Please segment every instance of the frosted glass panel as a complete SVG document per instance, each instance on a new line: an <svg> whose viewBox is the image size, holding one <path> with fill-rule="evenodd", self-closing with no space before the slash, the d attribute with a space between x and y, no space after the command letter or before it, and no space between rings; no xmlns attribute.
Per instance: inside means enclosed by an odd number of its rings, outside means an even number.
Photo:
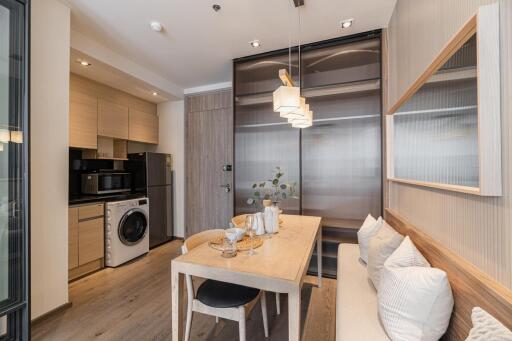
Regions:
<svg viewBox="0 0 512 341"><path fill-rule="evenodd" d="M8 143L1 142L6 140L4 134L8 134L9 110L9 37L10 33L9 16L9 11L7 8L0 6L0 134L0 166L0 301L5 300L8 296L8 287L9 279L8 264L9 260L8 227L9 216L8 203L9 187L8 182L9 172Z"/></svg>
<svg viewBox="0 0 512 341"><path fill-rule="evenodd" d="M474 36L456 52L441 69L428 80L393 116L394 134L394 178L403 179L475 187L479 187L478 133L476 59L476 40Z"/></svg>

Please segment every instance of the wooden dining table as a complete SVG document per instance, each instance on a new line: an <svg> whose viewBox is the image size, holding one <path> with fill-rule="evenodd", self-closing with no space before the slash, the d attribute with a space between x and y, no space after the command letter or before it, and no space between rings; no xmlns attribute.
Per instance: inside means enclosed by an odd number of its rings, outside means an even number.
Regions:
<svg viewBox="0 0 512 341"><path fill-rule="evenodd" d="M183 341L184 289L184 274L257 288L265 291L288 294L289 334L289 340L298 341L301 337L301 307L301 290L309 265L315 244L317 248L317 284L320 288L322 284L322 240L321 217L292 215L281 215L282 221L279 232L266 239L261 247L255 249L255 255L250 255L246 252L238 252L237 256L232 258L223 258L220 251L213 249L206 243L195 248L188 253L173 259L171 263L172 283L172 341Z"/></svg>

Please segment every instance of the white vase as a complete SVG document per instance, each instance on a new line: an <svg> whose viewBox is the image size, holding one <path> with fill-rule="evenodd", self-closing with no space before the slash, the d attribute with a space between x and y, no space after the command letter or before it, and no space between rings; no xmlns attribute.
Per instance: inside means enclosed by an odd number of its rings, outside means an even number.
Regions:
<svg viewBox="0 0 512 341"><path fill-rule="evenodd" d="M265 207L264 214L265 227L265 231L270 234L277 233L279 230L279 208L276 206L268 206L270 207Z"/></svg>
<svg viewBox="0 0 512 341"><path fill-rule="evenodd" d="M255 234L257 235L261 235L265 234L265 230L264 217L263 213L259 212L255 214L254 213L253 226L254 231L255 229Z"/></svg>

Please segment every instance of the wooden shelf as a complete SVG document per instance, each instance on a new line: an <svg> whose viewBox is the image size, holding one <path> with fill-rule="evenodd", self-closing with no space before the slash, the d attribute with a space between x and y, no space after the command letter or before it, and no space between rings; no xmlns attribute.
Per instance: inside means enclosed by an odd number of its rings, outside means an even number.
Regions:
<svg viewBox="0 0 512 341"><path fill-rule="evenodd" d="M337 228L346 229L358 230L361 226L363 222L363 220L352 219L332 218L324 218L323 217L322 222L323 227Z"/></svg>

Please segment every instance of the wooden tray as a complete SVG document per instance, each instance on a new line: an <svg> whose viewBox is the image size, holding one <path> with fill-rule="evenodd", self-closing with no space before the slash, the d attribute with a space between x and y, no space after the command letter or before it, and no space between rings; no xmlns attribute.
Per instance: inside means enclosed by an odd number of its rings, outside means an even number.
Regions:
<svg viewBox="0 0 512 341"><path fill-rule="evenodd" d="M207 244L215 250L224 251L227 245L227 240L223 235L214 239ZM237 242L236 245L238 251L246 251L250 250L251 246L251 241L249 236L244 236L243 239ZM254 236L252 241L254 250L259 247L263 244L263 239L259 236Z"/></svg>

